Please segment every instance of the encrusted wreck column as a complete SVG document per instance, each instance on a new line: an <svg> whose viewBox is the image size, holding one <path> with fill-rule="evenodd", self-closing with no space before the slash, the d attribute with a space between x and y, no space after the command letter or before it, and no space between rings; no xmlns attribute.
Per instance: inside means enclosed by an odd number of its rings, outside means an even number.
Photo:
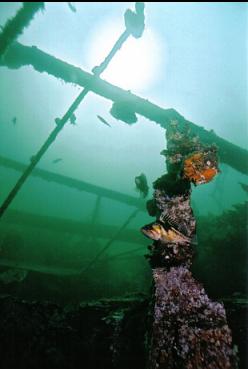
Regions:
<svg viewBox="0 0 248 369"><path fill-rule="evenodd" d="M167 173L154 182L154 198L147 203L148 212L152 216L156 216L156 221L143 227L142 232L155 242L149 247L151 252L149 258L153 273L154 292L153 311L153 319L150 337L149 369L232 369L237 368L237 357L232 348L231 332L227 325L224 307L219 303L210 301L203 287L193 278L189 269L192 263L193 251L196 240L196 222L190 205L191 183L195 185L209 182L218 172L217 159L217 150L215 146L203 146L199 141L198 137L191 135L189 130L186 126L183 132L179 130L177 122L172 121L166 133L167 149L160 153L166 156Z"/></svg>

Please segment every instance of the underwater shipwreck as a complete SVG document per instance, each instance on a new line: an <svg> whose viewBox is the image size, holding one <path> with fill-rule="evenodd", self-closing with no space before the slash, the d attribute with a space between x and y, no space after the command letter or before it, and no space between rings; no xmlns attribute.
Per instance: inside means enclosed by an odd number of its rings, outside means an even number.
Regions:
<svg viewBox="0 0 248 369"><path fill-rule="evenodd" d="M2 3L0 42L1 103L0 180L0 368L5 369L34 368L61 369L74 368L97 369L243 369L247 367L248 307L247 284L247 236L248 150L225 137L186 119L175 108L165 108L108 80L105 73L120 54L131 39L135 48L145 35L146 29L157 23L158 9L151 3L104 3L83 3L25 3ZM100 61L89 72L73 59L84 41L77 34L83 20L89 19L83 34L87 40L89 30L95 26L99 42L104 43L104 32L98 29L105 8L119 19L122 31ZM75 50L68 59L60 57L68 47L67 40ZM170 13L176 17L184 5L177 3ZM126 60L125 67L132 68L132 57L136 57L133 50ZM201 12L210 4L194 5L185 4ZM172 27L170 14L161 28ZM161 3L161 17L168 11L166 3ZM140 61L135 75L144 73ZM37 44L45 45L46 49L30 44L37 37ZM120 84L124 86L128 78L124 72ZM20 40L31 29L26 44ZM84 53L91 49L86 41ZM230 12L239 10L233 3ZM56 54L48 52L57 45ZM192 21L185 9L185 18ZM147 56L155 57L149 49ZM91 40L94 49L99 47ZM236 190L228 191L229 185ZM185 40L191 40L188 33Z"/></svg>

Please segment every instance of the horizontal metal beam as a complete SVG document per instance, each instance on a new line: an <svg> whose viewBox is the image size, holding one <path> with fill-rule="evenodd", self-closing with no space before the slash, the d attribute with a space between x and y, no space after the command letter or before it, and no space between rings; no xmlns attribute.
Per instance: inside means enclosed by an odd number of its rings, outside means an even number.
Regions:
<svg viewBox="0 0 248 369"><path fill-rule="evenodd" d="M145 201L122 193L117 191L115 191L73 178L58 174L48 171L36 168L32 171L31 176L35 176L47 181L57 183L69 187L77 189L77 190L94 194L104 198L108 198L128 205L136 207L140 209L140 211L145 211ZM0 156L0 166L13 169L19 172L23 172L28 166L20 162L7 158L3 156Z"/></svg>
<svg viewBox="0 0 248 369"><path fill-rule="evenodd" d="M74 276L78 276L80 272L80 270L69 268L48 267L44 265L32 263L33 262L26 262L22 260L18 260L2 259L1 257L0 262L0 267L7 267L13 269L20 269L33 272L38 272L44 274L49 274L59 276L67 276L71 277Z"/></svg>
<svg viewBox="0 0 248 369"><path fill-rule="evenodd" d="M114 102L125 102L131 110L159 124L161 127L166 128L168 124L171 120L177 120L180 126L189 125L191 132L199 136L200 140L204 143L209 144L215 143L219 149L220 160L225 163L244 174L248 174L248 151L223 139L215 134L212 130L208 131L201 127L187 120L174 109L164 109L149 101L111 84L79 68L58 59L40 50L36 46L28 47L15 42L9 48L0 61L0 65L15 69L25 66L30 65L39 72L45 72L66 82L76 84L83 87L86 87L93 92L101 96Z"/></svg>
<svg viewBox="0 0 248 369"><path fill-rule="evenodd" d="M3 230L4 224L12 224L39 228L53 231L62 233L60 232L79 234L83 234L86 238L92 235L92 233L97 227L97 239L110 239L119 232L119 227L101 224L94 225L93 227L91 223L85 223L77 221L64 219L55 217L45 216L38 215L31 213L9 209L5 216L2 220L0 224L0 229ZM129 243L139 244L146 245L147 243L143 235L138 230L128 229L124 229L126 230L118 234L117 240Z"/></svg>

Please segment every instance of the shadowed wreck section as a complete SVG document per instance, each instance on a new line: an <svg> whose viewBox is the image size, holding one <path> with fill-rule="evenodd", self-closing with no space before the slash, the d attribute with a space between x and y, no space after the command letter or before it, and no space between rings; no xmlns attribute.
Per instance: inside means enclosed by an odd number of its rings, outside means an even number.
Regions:
<svg viewBox="0 0 248 369"><path fill-rule="evenodd" d="M65 369L74 368L97 369L136 369L145 367L145 348L144 339L146 324L147 300L140 298L113 299L87 303L81 303L76 305L63 307L51 302L43 302L18 300L10 296L0 297L0 311L3 317L0 321L0 360L1 368L30 368Z"/></svg>
<svg viewBox="0 0 248 369"><path fill-rule="evenodd" d="M180 130L176 121L172 121L166 132L167 144L167 149L161 152L166 158L167 173L154 182L155 189L153 199L147 202L147 207L150 215L156 216L156 221L141 228L142 233L155 242L149 247L152 254L148 255L152 269L154 290L151 317L149 364L149 369L217 369L233 369L238 367L236 351L232 346L232 339L231 332L227 324L225 309L221 303L211 301L204 289L193 277L189 269L191 265L196 241L196 224L190 204L191 184L197 185L210 182L219 171L217 161L217 147L202 145L198 137L192 135L188 127Z"/></svg>

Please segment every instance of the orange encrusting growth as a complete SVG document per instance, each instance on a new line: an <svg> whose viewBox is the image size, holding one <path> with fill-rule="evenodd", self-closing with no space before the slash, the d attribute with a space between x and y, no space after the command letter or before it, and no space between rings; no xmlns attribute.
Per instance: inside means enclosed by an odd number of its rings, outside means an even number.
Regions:
<svg viewBox="0 0 248 369"><path fill-rule="evenodd" d="M210 160L208 160L204 154L205 153L195 153L189 157L184 161L183 176L185 178L192 182L196 185L210 182L213 178L218 172L217 168L213 165Z"/></svg>

